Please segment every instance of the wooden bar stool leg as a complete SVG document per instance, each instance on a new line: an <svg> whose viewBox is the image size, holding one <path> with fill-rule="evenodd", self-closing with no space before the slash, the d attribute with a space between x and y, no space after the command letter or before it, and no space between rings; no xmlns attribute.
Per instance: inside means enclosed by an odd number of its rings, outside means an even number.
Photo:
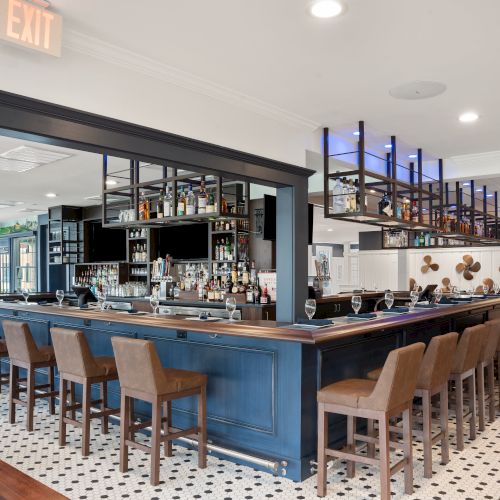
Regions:
<svg viewBox="0 0 500 500"><path fill-rule="evenodd" d="M412 408L410 402L410 408L407 408L403 413L403 443L405 463L404 467L404 471L405 493L409 495L413 493L413 470L412 447ZM432 443L430 443L431 461L430 468L432 476ZM429 409L430 407L430 392L426 391L429 399ZM424 457L424 469L425 467L425 455ZM430 420L429 425L432 424Z"/></svg>
<svg viewBox="0 0 500 500"><path fill-rule="evenodd" d="M164 416L165 420L163 426L164 435L168 437L169 431L169 427L172 426L171 415L171 401L165 401L163 404L163 408ZM164 457L172 457L172 440L167 440L164 444Z"/></svg>
<svg viewBox="0 0 500 500"><path fill-rule="evenodd" d="M49 391L53 394L55 390L54 377L54 368L55 367L52 366L48 367L48 377ZM49 398L49 410L51 415L55 415L55 396L52 394Z"/></svg>
<svg viewBox="0 0 500 500"><path fill-rule="evenodd" d="M462 378L459 374L455 379L455 395L456 417L456 444L457 450L462 451L464 448L464 427L463 417L464 413L463 400L463 382Z"/></svg>
<svg viewBox="0 0 500 500"><path fill-rule="evenodd" d="M101 411L105 411L107 407L108 399L107 382L105 381L100 383L100 396L101 402L100 407ZM107 415L102 417L101 418L101 430L102 434L108 434L108 421L109 417Z"/></svg>
<svg viewBox="0 0 500 500"><path fill-rule="evenodd" d="M74 382L70 382L70 397L69 402L70 400L70 406L74 406L76 403L76 385ZM76 410L72 409L70 413L71 417L71 419L75 420L76 418Z"/></svg>
<svg viewBox="0 0 500 500"><path fill-rule="evenodd" d="M90 436L90 419L91 385L86 379L83 384L82 405L82 456L89 456Z"/></svg>
<svg viewBox="0 0 500 500"><path fill-rule="evenodd" d="M485 394L484 371L484 367L481 362L476 370L477 376L477 389L478 403L479 425L479 430L484 432L485 428Z"/></svg>
<svg viewBox="0 0 500 500"><path fill-rule="evenodd" d="M121 393L120 428L120 472L125 474L128 470L128 449L127 440L130 439L130 432L129 428L132 423L130 420L130 398L126 396L123 389Z"/></svg>
<svg viewBox="0 0 500 500"><path fill-rule="evenodd" d="M347 417L347 451L350 453L354 453L355 449L354 436L356 425L356 417L349 415ZM351 460L347 460L347 478L355 478L355 463Z"/></svg>
<svg viewBox="0 0 500 500"><path fill-rule="evenodd" d="M150 482L153 487L159 484L160 464L160 452L161 420L161 408L162 406L157 398L152 404L152 431L151 454L151 471Z"/></svg>
<svg viewBox="0 0 500 500"><path fill-rule="evenodd" d="M389 425L389 418L385 415L379 419L379 437L380 459L380 472L381 494L381 500L389 500L391 496L390 489L390 446L389 442L390 438Z"/></svg>
<svg viewBox="0 0 500 500"><path fill-rule="evenodd" d="M423 440L424 462L424 478L432 478L432 409L430 391L423 391L422 397L423 415Z"/></svg>
<svg viewBox="0 0 500 500"><path fill-rule="evenodd" d="M470 407L471 417L469 422L470 426L470 431L469 435L471 440L476 440L476 388L475 375L474 370L472 374L469 378L469 393Z"/></svg>
<svg viewBox="0 0 500 500"><path fill-rule="evenodd" d="M19 397L18 385L19 371L17 366L11 361L10 368L10 378L9 401L9 423L14 425L16 417L16 405L13 400Z"/></svg>
<svg viewBox="0 0 500 500"><path fill-rule="evenodd" d="M26 419L28 432L33 431L33 423L35 400L35 374L34 369L30 366L27 370L27 415Z"/></svg>
<svg viewBox="0 0 500 500"><path fill-rule="evenodd" d="M372 419L367 419L367 436L371 437L375 437L374 420ZM367 456L373 458L375 457L375 444L373 443L368 443L367 446Z"/></svg>
<svg viewBox="0 0 500 500"><path fill-rule="evenodd" d="M442 434L441 443L441 464L446 465L449 461L449 439L448 416L448 389L446 383L442 388L440 394L440 426Z"/></svg>
<svg viewBox="0 0 500 500"><path fill-rule="evenodd" d="M323 403L318 403L318 433L317 456L317 496L322 497L326 496L327 473L327 463L325 451L328 443L328 420Z"/></svg>
<svg viewBox="0 0 500 500"><path fill-rule="evenodd" d="M491 423L495 421L496 414L495 403L495 394L494 371L494 361L492 360L487 366L487 373L489 404L489 422Z"/></svg>
<svg viewBox="0 0 500 500"><path fill-rule="evenodd" d="M135 432L133 428L131 428L135 421L134 412L134 399L130 397L128 399L128 406L127 404L128 412L129 426L128 435L128 439L130 440L134 440L135 438Z"/></svg>
<svg viewBox="0 0 500 500"><path fill-rule="evenodd" d="M197 421L198 431L198 466L202 469L206 468L207 464L207 434L206 411L206 387L204 386L200 389L200 393L198 396L198 417Z"/></svg>
<svg viewBox="0 0 500 500"><path fill-rule="evenodd" d="M66 407L67 405L67 383L64 379L60 373L60 391L59 414L59 446L65 446L66 442L66 424L65 420L67 413Z"/></svg>

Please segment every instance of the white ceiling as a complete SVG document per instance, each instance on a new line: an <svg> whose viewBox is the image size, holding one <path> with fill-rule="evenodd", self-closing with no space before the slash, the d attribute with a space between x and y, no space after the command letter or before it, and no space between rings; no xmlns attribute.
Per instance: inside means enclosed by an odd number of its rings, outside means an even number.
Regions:
<svg viewBox="0 0 500 500"><path fill-rule="evenodd" d="M500 126L500 66L495 62L500 46L498 32L499 0L465 0L344 0L348 8L345 14L334 20L313 19L307 12L308 0L222 0L207 2L152 0L147 3L115 0L75 2L55 0L51 3L65 16L65 30L75 30L265 102L297 115L317 125L342 126L364 119L370 127L384 134L396 134L403 140L440 157L482 152L500 149L497 131ZM428 100L402 101L389 96L389 88L417 80L432 80L444 83L447 87L446 93ZM458 123L458 114L469 109L475 109L482 117L474 126Z"/></svg>

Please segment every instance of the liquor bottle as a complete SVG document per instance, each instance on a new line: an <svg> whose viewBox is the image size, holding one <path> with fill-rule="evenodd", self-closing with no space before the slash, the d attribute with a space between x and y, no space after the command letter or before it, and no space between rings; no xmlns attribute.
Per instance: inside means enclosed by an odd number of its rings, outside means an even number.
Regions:
<svg viewBox="0 0 500 500"><path fill-rule="evenodd" d="M165 216L164 211L164 193L163 188L160 192L159 198L157 204L156 218L162 218Z"/></svg>
<svg viewBox="0 0 500 500"><path fill-rule="evenodd" d="M214 255L215 260L218 260L219 256L220 241L217 238L216 244L214 248Z"/></svg>
<svg viewBox="0 0 500 500"><path fill-rule="evenodd" d="M175 214L173 214L173 198L172 194L171 189L172 188L168 187L164 200L164 217L170 217Z"/></svg>
<svg viewBox="0 0 500 500"><path fill-rule="evenodd" d="M200 191L198 195L198 212L199 214L203 214L207 212L207 196L205 188L205 182L206 181L202 180L200 186Z"/></svg>
<svg viewBox="0 0 500 500"><path fill-rule="evenodd" d="M417 222L419 221L419 213L418 209L417 202L418 201L414 200L412 206L412 221Z"/></svg>
<svg viewBox="0 0 500 500"><path fill-rule="evenodd" d="M188 192L186 198L186 215L194 215L195 213L195 198L194 194L192 190L192 186L190 183Z"/></svg>
<svg viewBox="0 0 500 500"><path fill-rule="evenodd" d="M248 262L245 262L244 268L242 274L242 283L245 285L249 285L250 281L250 274L248 268Z"/></svg>
<svg viewBox="0 0 500 500"><path fill-rule="evenodd" d="M247 288L246 291L246 302L249 303L253 303L254 301L254 288L252 283L250 283Z"/></svg>
<svg viewBox="0 0 500 500"><path fill-rule="evenodd" d="M231 280L233 284L232 291L232 293L238 293L238 276L237 265L235 264L232 265L231 274Z"/></svg>
<svg viewBox="0 0 500 500"><path fill-rule="evenodd" d="M424 247L425 245L425 238L423 233L420 233L419 241L419 245L420 247Z"/></svg>
<svg viewBox="0 0 500 500"><path fill-rule="evenodd" d="M207 202L206 212L209 213L215 212L216 211L215 206L215 201L214 196L212 192L211 191L208 195Z"/></svg>
<svg viewBox="0 0 500 500"><path fill-rule="evenodd" d="M382 199L379 201L378 206L379 210L379 214L384 215L386 215L390 217L393 215L392 206L390 199L387 192L384 192Z"/></svg>
<svg viewBox="0 0 500 500"><path fill-rule="evenodd" d="M264 286L261 297L260 298L260 303L263 304L269 304L270 300L270 298L268 294L267 284L264 284Z"/></svg>
<svg viewBox="0 0 500 500"><path fill-rule="evenodd" d="M358 212L361 210L361 202L359 184L359 179L356 178L354 182L355 196L355 211ZM367 197L365 194L364 206L365 204L365 211L367 207Z"/></svg>
<svg viewBox="0 0 500 500"><path fill-rule="evenodd" d="M139 199L139 205L138 209L139 215L139 220L146 220L146 201L145 197L144 192L141 192Z"/></svg>
<svg viewBox="0 0 500 500"><path fill-rule="evenodd" d="M226 239L225 254L225 260L233 260L232 250L232 246L229 238Z"/></svg>
<svg viewBox="0 0 500 500"><path fill-rule="evenodd" d="M342 177L342 191L343 197L342 195L343 207L343 213L346 213L350 211L350 200L348 192L348 186L346 177Z"/></svg>
<svg viewBox="0 0 500 500"><path fill-rule="evenodd" d="M219 255L218 260L222 260L221 261L225 260L224 256L225 252L225 245L224 238L222 238L219 248Z"/></svg>
<svg viewBox="0 0 500 500"><path fill-rule="evenodd" d="M349 212L356 212L356 190L352 179L349 179L348 193L349 199Z"/></svg>
<svg viewBox="0 0 500 500"><path fill-rule="evenodd" d="M340 178L338 177L333 188L333 210L335 214L344 213L345 211L345 204L343 196L343 189L341 183Z"/></svg>
<svg viewBox="0 0 500 500"><path fill-rule="evenodd" d="M181 186L177 202L177 216L182 216L186 214L186 199L183 186Z"/></svg>
<svg viewBox="0 0 500 500"><path fill-rule="evenodd" d="M228 207L227 202L225 198L224 193L222 193L221 198L221 213L227 213L228 211Z"/></svg>

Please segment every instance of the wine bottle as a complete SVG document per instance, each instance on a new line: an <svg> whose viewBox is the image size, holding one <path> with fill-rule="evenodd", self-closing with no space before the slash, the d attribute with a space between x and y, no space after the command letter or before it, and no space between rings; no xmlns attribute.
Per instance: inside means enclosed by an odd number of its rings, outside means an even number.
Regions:
<svg viewBox="0 0 500 500"><path fill-rule="evenodd" d="M160 192L159 198L157 202L156 218L163 218L164 216L164 193L163 188Z"/></svg>
<svg viewBox="0 0 500 500"><path fill-rule="evenodd" d="M188 192L186 198L186 215L194 215L195 213L195 198L194 194L192 190L192 186L190 183Z"/></svg>
<svg viewBox="0 0 500 500"><path fill-rule="evenodd" d="M207 212L207 195L205 189L205 182L206 181L202 180L200 186L200 191L198 195L198 212L199 214L203 214Z"/></svg>

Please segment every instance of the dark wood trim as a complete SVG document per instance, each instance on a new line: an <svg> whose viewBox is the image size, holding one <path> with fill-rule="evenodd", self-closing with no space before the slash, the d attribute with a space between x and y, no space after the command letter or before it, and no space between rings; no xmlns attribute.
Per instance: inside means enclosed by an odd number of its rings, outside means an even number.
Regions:
<svg viewBox="0 0 500 500"><path fill-rule="evenodd" d="M193 166L208 173L216 173L233 176L237 173L238 178L267 185L282 186L294 186L302 182L316 172L301 167L170 133L35 99L11 93L0 91L0 134L23 139L102 154L109 154L131 159L160 162L170 161Z"/></svg>

